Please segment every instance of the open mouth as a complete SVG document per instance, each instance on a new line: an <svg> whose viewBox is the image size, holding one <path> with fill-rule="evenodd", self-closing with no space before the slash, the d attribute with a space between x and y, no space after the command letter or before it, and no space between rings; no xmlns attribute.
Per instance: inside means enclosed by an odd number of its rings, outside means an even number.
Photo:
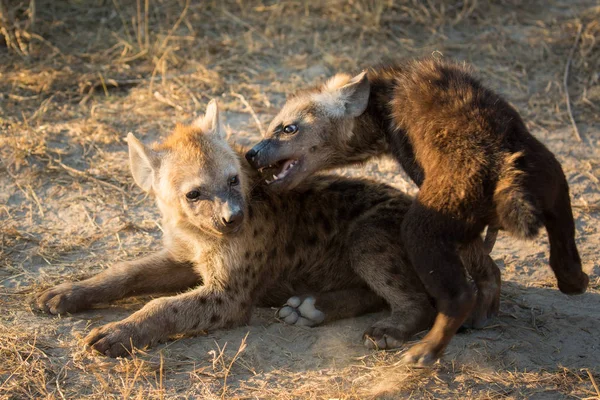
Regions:
<svg viewBox="0 0 600 400"><path fill-rule="evenodd" d="M293 159L288 159L280 161L275 164L260 169L261 173L267 175L271 175L273 176L268 178L264 181L269 185L279 181L283 180L300 167L301 160Z"/></svg>

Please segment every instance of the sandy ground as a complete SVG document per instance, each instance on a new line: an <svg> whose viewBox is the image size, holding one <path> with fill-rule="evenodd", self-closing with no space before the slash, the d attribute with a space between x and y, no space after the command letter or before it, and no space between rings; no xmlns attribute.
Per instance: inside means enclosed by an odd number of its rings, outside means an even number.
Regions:
<svg viewBox="0 0 600 400"><path fill-rule="evenodd" d="M600 4L596 1L427 1L284 2L280 3L219 1L196 4L165 0L144 2L63 2L37 1L35 26L31 26L24 2L11 4L30 56L22 57L0 48L0 398L8 398L368 398L600 398L593 382L600 383L600 166L600 22ZM584 267L591 279L589 293L572 298L558 292L549 266L547 236L524 243L501 234L492 255L503 271L501 314L485 329L457 334L442 361L429 369L412 369L399 365L399 352L369 352L359 342L363 330L383 315L375 314L314 328L289 327L276 322L273 310L257 309L249 326L180 339L125 359L112 360L84 352L80 340L92 327L125 317L148 299L132 299L79 314L53 317L32 312L27 297L44 287L92 275L119 260L130 259L160 248L159 214L153 203L134 186L128 171L125 136L130 130L149 142L168 132L177 121L188 121L203 110L211 96L220 99L233 138L244 145L255 142L288 93L339 71L355 71L379 60L427 55L434 51L473 63L485 82L504 94L522 113L533 133L557 155L569 180L577 228L577 240ZM339 173L385 181L412 193L416 190L392 160L381 160ZM566 110L563 72L580 25L581 34L572 57L568 86L573 113L582 141L577 141Z"/></svg>

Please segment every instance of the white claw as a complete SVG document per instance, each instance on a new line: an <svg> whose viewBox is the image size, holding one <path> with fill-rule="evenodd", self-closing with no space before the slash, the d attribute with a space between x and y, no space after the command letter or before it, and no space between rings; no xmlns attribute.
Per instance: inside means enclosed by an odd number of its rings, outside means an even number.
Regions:
<svg viewBox="0 0 600 400"><path fill-rule="evenodd" d="M307 297L298 308L301 315L306 317L311 320L314 324L318 324L322 322L325 318L324 313L320 311L315 308L315 297Z"/></svg>
<svg viewBox="0 0 600 400"><path fill-rule="evenodd" d="M285 323L290 324L290 325L295 324L299 317L299 315L295 312L293 312L285 318L283 319Z"/></svg>
<svg viewBox="0 0 600 400"><path fill-rule="evenodd" d="M288 316L294 312L294 310L292 307L288 306L283 306L278 312L278 317L282 319L284 319Z"/></svg>
<svg viewBox="0 0 600 400"><path fill-rule="evenodd" d="M299 297L295 296L294 296L290 298L289 298L286 303L287 305L292 307L297 308L299 307L301 303L301 299Z"/></svg>

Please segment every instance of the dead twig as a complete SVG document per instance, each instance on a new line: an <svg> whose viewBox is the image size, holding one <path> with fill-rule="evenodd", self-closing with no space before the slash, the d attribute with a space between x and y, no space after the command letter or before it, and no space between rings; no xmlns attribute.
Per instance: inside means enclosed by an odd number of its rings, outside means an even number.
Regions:
<svg viewBox="0 0 600 400"><path fill-rule="evenodd" d="M250 332L247 332L243 339L242 340L238 349L236 353L233 357L227 368L226 368L223 380L223 389L222 393L221 398L225 398L225 395L227 391L227 379L230 373L232 367L235 362L241 353L246 349L247 345L246 341Z"/></svg>
<svg viewBox="0 0 600 400"><path fill-rule="evenodd" d="M76 169L66 165L60 161L54 160L55 163L64 169L70 174L86 178L94 181L100 184L117 190L125 195L129 198L129 195L126 190L116 185L106 181L97 178L85 172Z"/></svg>
<svg viewBox="0 0 600 400"><path fill-rule="evenodd" d="M567 111L573 128L574 134L576 138L579 142L582 142L582 139L572 113L570 102L570 98L568 88L568 79L571 62L578 43L583 29L583 25L579 23L577 34L573 45L570 51L565 68L563 79L563 83L565 94L565 98L567 107Z"/></svg>
<svg viewBox="0 0 600 400"><path fill-rule="evenodd" d="M154 92L154 97L159 101L172 107L180 111L183 111L183 107L175 103L157 91Z"/></svg>
<svg viewBox="0 0 600 400"><path fill-rule="evenodd" d="M586 371L594 388L595 389L598 396L597 398L600 399L600 389L597 384L594 377L588 368Z"/></svg>
<svg viewBox="0 0 600 400"><path fill-rule="evenodd" d="M247 101L244 96L238 93L232 91L231 94L239 99L245 105L248 110L248 111L252 116L259 130L260 134L264 137L265 133L262 124L257 115L252 107Z"/></svg>

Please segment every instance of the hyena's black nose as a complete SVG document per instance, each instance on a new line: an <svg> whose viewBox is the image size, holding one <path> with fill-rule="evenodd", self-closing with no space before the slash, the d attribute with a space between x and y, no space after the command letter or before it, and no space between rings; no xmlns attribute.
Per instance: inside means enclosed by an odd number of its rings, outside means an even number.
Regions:
<svg viewBox="0 0 600 400"><path fill-rule="evenodd" d="M259 154L262 150L269 145L269 140L263 140L257 144L251 149L246 153L245 157L252 167L256 169L261 168L266 166L262 164L265 162L265 154L264 150L259 156Z"/></svg>
<svg viewBox="0 0 600 400"><path fill-rule="evenodd" d="M256 156L258 152L254 146L253 148L248 151L245 155L245 158L250 162L252 162Z"/></svg>

